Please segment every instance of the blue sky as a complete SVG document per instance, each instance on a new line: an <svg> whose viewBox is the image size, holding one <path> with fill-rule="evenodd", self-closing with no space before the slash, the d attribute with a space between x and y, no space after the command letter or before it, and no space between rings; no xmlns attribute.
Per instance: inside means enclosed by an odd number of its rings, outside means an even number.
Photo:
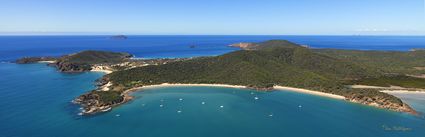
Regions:
<svg viewBox="0 0 425 137"><path fill-rule="evenodd" d="M263 35L350 35L354 34L373 35L425 35L425 0L108 0L0 0L0 34L129 34L162 35Z"/></svg>

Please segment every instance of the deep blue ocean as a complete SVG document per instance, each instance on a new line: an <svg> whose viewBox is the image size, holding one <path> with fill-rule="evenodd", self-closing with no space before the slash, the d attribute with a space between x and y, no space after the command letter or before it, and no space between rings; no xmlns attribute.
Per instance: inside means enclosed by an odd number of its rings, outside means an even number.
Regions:
<svg viewBox="0 0 425 137"><path fill-rule="evenodd" d="M349 49L372 50L386 50L407 51L414 48L425 48L425 36L129 36L127 40L118 40L110 39L109 36L0 36L0 61L12 61L19 57L30 56L60 56L65 54L74 53L83 50L105 50L127 52L131 53L140 58L163 58L205 56L214 55L218 55L233 51L238 49L230 47L228 45L241 42L259 42L269 40L282 39L291 41L300 44L309 46L313 48L328 48ZM195 48L190 48L190 46L195 46Z"/></svg>
<svg viewBox="0 0 425 137"><path fill-rule="evenodd" d="M28 56L58 56L87 49L119 51L129 52L141 58L163 58L205 56L214 56L237 50L226 45L239 42L256 42L273 39L285 39L316 48L331 48L373 50L388 50L407 51L413 48L425 48L425 37L415 37L377 36L369 37L347 36L131 36L126 40L113 40L105 36L1 36L0 41L0 78L0 137L115 137L119 136L140 137L280 137L288 136L313 137L423 137L425 133L425 119L420 116L414 116L328 98L288 91L277 91L269 93L256 92L248 89L240 89L209 87L175 87L146 89L142 92L133 93L136 99L107 113L86 117L78 116L79 106L72 104L71 100L81 94L95 88L94 81L102 76L102 73L90 72L75 74L60 73L45 64L34 64L20 65L9 62L21 57ZM425 95L413 95L402 98L420 112L425 112ZM189 47L195 44L195 48Z"/></svg>

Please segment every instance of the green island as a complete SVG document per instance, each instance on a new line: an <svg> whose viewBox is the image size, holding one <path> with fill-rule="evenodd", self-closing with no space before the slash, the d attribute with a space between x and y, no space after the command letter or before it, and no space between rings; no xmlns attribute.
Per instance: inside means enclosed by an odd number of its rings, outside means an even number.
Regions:
<svg viewBox="0 0 425 137"><path fill-rule="evenodd" d="M109 72L97 81L98 88L78 97L73 101L83 106L83 114L94 114L100 112L105 112L132 99L128 93L138 90L142 87L167 83L172 84L215 84L236 85L261 91L274 91L275 86L290 87L315 91L328 94L341 96L348 101L400 112L416 114L416 111L396 97L380 91L374 88L353 88L349 85L360 85L388 87L396 86L408 89L421 90L425 89L425 80L423 76L425 72L425 50L416 50L407 52L385 51L372 51L325 49L314 49L283 40L272 40L259 43L238 43L231 46L243 49L219 56L176 59L131 59L131 54L99 51L85 51L56 58L36 57L19 59L16 63L33 63L39 61L51 61L50 64L63 72L75 72L99 70Z"/></svg>

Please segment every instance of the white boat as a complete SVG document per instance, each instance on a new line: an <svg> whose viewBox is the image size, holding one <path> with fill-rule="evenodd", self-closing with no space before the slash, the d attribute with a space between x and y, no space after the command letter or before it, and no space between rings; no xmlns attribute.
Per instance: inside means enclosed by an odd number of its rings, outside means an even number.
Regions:
<svg viewBox="0 0 425 137"><path fill-rule="evenodd" d="M109 107L106 109L101 110L102 112L106 112L111 110L113 108Z"/></svg>

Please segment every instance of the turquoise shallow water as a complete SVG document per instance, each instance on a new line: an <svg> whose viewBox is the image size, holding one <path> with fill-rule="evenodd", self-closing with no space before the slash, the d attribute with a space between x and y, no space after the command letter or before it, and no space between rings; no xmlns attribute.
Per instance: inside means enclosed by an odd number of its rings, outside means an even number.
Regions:
<svg viewBox="0 0 425 137"><path fill-rule="evenodd" d="M136 99L107 113L89 117L82 117L77 115L79 107L69 103L73 98L95 87L93 85L94 80L103 75L99 73L64 74L42 64L20 65L5 63L0 63L0 137L77 137L115 137L119 136L140 137L192 137L233 137L237 136L250 137L273 137L294 136L305 137L309 136L340 137L420 137L425 135L425 120L422 118L400 113L393 112L327 98L287 91L277 91L269 93L263 93L245 89L240 89L209 87L178 87L147 89L142 92L133 93ZM384 130L392 127L401 128L409 128L409 131ZM417 100L418 104L425 103Z"/></svg>

